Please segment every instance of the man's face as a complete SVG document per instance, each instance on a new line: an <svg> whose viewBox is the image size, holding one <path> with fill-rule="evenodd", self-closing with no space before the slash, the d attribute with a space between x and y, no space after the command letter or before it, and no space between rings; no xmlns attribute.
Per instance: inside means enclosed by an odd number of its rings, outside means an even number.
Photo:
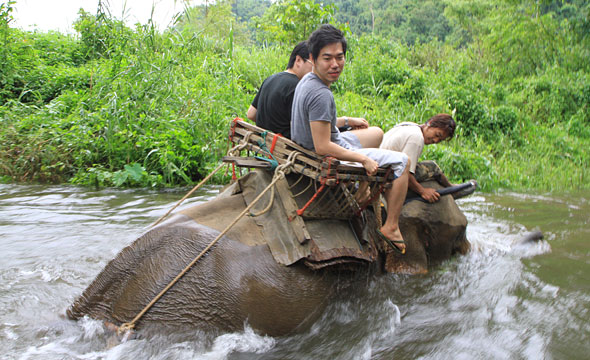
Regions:
<svg viewBox="0 0 590 360"><path fill-rule="evenodd" d="M424 129L423 133L425 146L426 145L432 144L436 144L444 140L448 137L448 135L447 131L442 129L442 128L431 127L427 125Z"/></svg>
<svg viewBox="0 0 590 360"><path fill-rule="evenodd" d="M311 58L314 66L312 71L328 86L329 86L338 79L343 69L345 62L345 57L341 42L329 44L320 50L319 55L317 59Z"/></svg>

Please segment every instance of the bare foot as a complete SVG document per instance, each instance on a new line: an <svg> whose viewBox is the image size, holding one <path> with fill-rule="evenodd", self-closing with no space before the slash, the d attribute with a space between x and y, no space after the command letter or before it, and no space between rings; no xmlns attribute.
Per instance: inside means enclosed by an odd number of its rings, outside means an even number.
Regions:
<svg viewBox="0 0 590 360"><path fill-rule="evenodd" d="M391 243L399 249L402 254L404 254L406 250L406 245L400 230L399 227L394 228L383 226L380 230L381 234L391 241Z"/></svg>

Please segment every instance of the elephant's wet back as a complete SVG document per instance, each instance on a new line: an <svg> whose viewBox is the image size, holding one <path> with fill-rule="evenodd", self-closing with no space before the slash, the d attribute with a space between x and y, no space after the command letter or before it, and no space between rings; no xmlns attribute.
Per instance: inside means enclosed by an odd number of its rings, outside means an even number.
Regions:
<svg viewBox="0 0 590 360"><path fill-rule="evenodd" d="M208 331L236 331L242 329L246 321L257 331L271 335L282 335L295 331L320 314L333 289L330 276L315 273L300 265L288 267L277 264L266 245L248 246L225 236L207 255L200 260L146 312L136 325L140 330L143 324L162 325L173 328L196 328ZM88 315L96 319L109 321L119 325L132 319L212 240L217 236L218 231L196 223L185 215L178 215L147 232L117 255L67 311L69 317L75 319Z"/></svg>

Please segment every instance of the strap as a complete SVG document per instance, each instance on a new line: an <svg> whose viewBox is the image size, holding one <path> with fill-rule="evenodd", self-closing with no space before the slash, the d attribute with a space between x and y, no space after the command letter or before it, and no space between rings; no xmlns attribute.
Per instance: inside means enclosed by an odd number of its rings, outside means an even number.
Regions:
<svg viewBox="0 0 590 360"><path fill-rule="evenodd" d="M279 137L283 137L282 136L281 134L275 134L273 138L270 150L271 155L272 154L274 153L274 149L277 141Z"/></svg>

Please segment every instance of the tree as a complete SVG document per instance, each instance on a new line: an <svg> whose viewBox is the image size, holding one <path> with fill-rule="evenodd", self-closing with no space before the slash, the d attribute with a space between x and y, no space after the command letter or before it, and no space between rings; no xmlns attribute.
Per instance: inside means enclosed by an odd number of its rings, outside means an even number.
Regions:
<svg viewBox="0 0 590 360"><path fill-rule="evenodd" d="M212 4L208 1L205 5L201 5L186 9L184 13L176 24L176 28L186 31L197 32L219 40L227 40L228 34L233 33L234 42L246 43L248 40L244 25L237 20L235 15L232 11L233 0L221 0Z"/></svg>
<svg viewBox="0 0 590 360"><path fill-rule="evenodd" d="M271 6L271 0L235 0L232 4L232 11L240 22L247 23L255 16L260 17L263 15L267 8Z"/></svg>
<svg viewBox="0 0 590 360"><path fill-rule="evenodd" d="M256 26L262 32L258 35L258 39L261 43L265 41L284 44L293 44L308 38L311 33L322 24L327 23L331 23L338 26L334 17L335 7L333 4L324 5L316 3L312 0L280 0L269 7L262 17L255 20Z"/></svg>

